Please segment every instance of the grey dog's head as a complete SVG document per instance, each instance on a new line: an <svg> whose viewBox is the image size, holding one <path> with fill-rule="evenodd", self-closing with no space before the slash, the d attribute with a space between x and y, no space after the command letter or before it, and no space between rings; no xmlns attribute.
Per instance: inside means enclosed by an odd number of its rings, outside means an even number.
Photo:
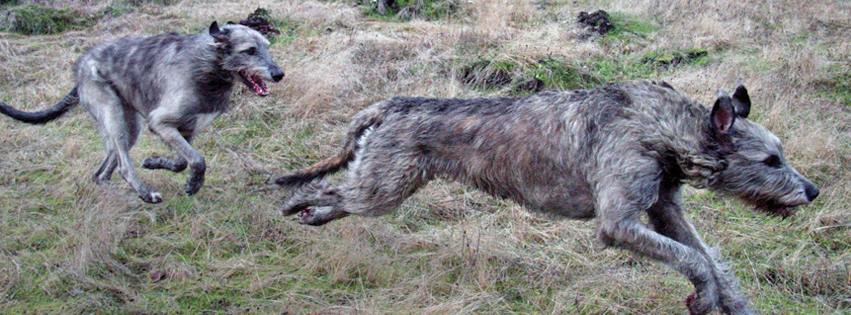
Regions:
<svg viewBox="0 0 851 315"><path fill-rule="evenodd" d="M265 81L279 82L283 79L284 74L280 67L273 61L269 53L270 42L260 33L246 26L235 24L228 24L220 28L216 21L209 26L209 34L213 39L218 49L224 70L232 72L234 76L239 77L244 84L258 95L265 96L270 93Z"/></svg>
<svg viewBox="0 0 851 315"><path fill-rule="evenodd" d="M819 189L786 161L780 141L775 135L762 126L747 119L750 112L751 101L745 86L739 86L732 97L720 93L708 118L707 136L713 148L726 162L727 166L711 183L711 187L737 196L761 209L777 215L786 216L793 214L792 208L812 202L819 194Z"/></svg>

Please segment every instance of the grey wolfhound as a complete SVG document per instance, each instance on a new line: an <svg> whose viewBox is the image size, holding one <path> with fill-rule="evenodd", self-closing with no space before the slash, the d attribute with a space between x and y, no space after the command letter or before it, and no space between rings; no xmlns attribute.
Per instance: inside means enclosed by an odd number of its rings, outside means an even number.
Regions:
<svg viewBox="0 0 851 315"><path fill-rule="evenodd" d="M0 112L23 122L41 124L58 118L76 104L81 103L93 117L102 136L107 155L92 178L99 184L109 181L116 166L122 176L145 202L156 203L162 201L161 195L138 178L128 152L136 142L144 120L151 131L161 137L177 154L176 158L151 157L144 160L143 167L149 169L164 169L179 172L189 167L192 171L184 190L189 195L195 194L203 184L206 167L205 160L190 144L195 133L206 126L227 109L230 95L235 81L241 81L260 96L268 95L269 90L264 81L280 81L285 75L272 59L268 51L269 41L258 32L242 25L230 24L220 27L214 21L207 31L193 35L164 34L148 37L128 37L96 46L79 58L74 67L76 86L59 103L48 109L37 112L22 112L0 101Z"/></svg>
<svg viewBox="0 0 851 315"><path fill-rule="evenodd" d="M377 216L390 212L431 179L444 178L466 183L497 197L511 199L529 209L576 219L598 218L598 237L606 245L624 248L668 264L689 279L697 290L685 300L691 313L704 314L716 308L731 314L753 313L746 298L739 292L736 278L722 265L715 251L705 245L683 213L681 195L684 182L736 196L764 210L781 215L792 215L792 208L811 202L820 191L786 162L779 139L763 127L747 119L751 103L746 89L739 85L732 97L721 93L710 110L663 82L637 82L611 85L595 89L543 93L519 98L461 99L395 98L375 104L355 115L340 153L311 167L277 179L278 185L301 185L281 208L284 215L298 214L301 224L320 225L350 214ZM321 178L346 166L349 170L338 185L332 185ZM643 212L649 216L649 227L639 219Z"/></svg>

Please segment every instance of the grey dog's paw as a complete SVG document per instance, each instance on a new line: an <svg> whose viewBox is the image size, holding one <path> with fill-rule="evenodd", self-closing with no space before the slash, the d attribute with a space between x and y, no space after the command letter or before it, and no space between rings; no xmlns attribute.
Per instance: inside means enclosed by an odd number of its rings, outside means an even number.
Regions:
<svg viewBox="0 0 851 315"><path fill-rule="evenodd" d="M155 191L149 191L149 192L142 194L139 195L140 199L147 203L156 204L162 202L163 199L160 193Z"/></svg>

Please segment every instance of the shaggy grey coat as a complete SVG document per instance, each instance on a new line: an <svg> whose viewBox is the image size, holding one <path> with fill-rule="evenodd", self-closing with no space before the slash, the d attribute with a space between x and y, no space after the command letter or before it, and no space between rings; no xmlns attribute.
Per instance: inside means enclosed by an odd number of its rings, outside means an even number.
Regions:
<svg viewBox="0 0 851 315"><path fill-rule="evenodd" d="M144 167L150 169L164 169L179 172L189 167L192 172L184 191L190 195L195 194L203 184L206 167L205 160L190 144L194 135L227 109L230 95L235 81L240 80L260 96L269 94L264 80L280 81L284 75L268 53L269 41L259 33L245 26L230 24L221 28L214 22L207 31L194 35L163 34L149 37L128 37L96 46L79 58L74 66L75 86L64 99L51 108L37 112L22 112L0 101L0 112L20 121L39 124L56 119L80 102L93 117L102 136L107 155L93 176L95 183L108 182L117 166L122 176L146 203L159 203L162 199L161 195L140 180L135 172L129 151L135 143L144 124L177 152L178 158L150 157L143 162Z"/></svg>
<svg viewBox="0 0 851 315"><path fill-rule="evenodd" d="M514 200L529 209L577 219L598 218L598 237L607 245L620 247L665 262L686 276L697 290L686 300L691 313L704 314L717 307L730 314L752 313L745 298L738 292L736 280L702 241L684 215L680 196L684 182L734 195L774 213L789 215L793 207L811 202L818 194L818 189L786 162L778 138L761 126L747 119L751 103L746 89L740 85L733 96L720 95L711 111L663 82L639 82L610 85L590 90L550 92L519 98L464 99L396 98L372 105L355 116L340 154L277 180L280 185L303 184L281 208L285 216L297 213L302 224L320 225L350 214L377 216L391 211L431 179L443 178L469 184L495 196ZM341 182L333 186L321 178L346 166L348 170ZM638 219L643 212L649 214L649 227Z"/></svg>

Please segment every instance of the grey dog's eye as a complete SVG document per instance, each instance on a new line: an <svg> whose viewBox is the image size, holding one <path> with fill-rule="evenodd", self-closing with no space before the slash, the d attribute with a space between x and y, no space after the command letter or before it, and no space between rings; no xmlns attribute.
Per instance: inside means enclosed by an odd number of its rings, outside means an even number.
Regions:
<svg viewBox="0 0 851 315"><path fill-rule="evenodd" d="M256 54L256 49L257 48L253 47L242 51L242 53L250 55L252 55L252 56Z"/></svg>
<svg viewBox="0 0 851 315"><path fill-rule="evenodd" d="M779 156L775 155L771 155L764 160L763 161L764 164L770 167L776 168L780 168L782 165Z"/></svg>

